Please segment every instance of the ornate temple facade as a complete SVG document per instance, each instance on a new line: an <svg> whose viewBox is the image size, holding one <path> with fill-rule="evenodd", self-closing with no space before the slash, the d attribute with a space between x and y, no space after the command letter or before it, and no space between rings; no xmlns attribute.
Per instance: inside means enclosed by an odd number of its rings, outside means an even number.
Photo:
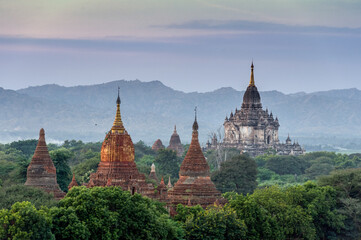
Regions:
<svg viewBox="0 0 361 240"><path fill-rule="evenodd" d="M168 145L167 149L170 149L176 152L177 154L177 156L182 156L184 151L183 144L182 146L181 141L176 129L176 126L174 126L174 130L173 135L172 133L169 143L169 147Z"/></svg>
<svg viewBox="0 0 361 240"><path fill-rule="evenodd" d="M27 179L25 183L26 186L30 186L39 188L45 191L54 195L54 198L59 199L64 198L65 194L60 188L57 182L56 173L56 169L50 157L46 143L45 138L45 133L44 129L40 129L39 138L38 143L31 161L27 169Z"/></svg>
<svg viewBox="0 0 361 240"><path fill-rule="evenodd" d="M222 145L228 148L236 148L252 156L262 155L271 150L275 151L279 155L299 155L304 153L306 151L297 143L292 144L289 136L285 144L279 141L278 131L280 126L278 118L274 118L273 114L262 108L261 97L255 84L254 75L254 66L252 62L251 69L251 76L249 85L243 97L243 102L240 110L235 109L235 113L231 112L230 116L225 118L224 127L224 137ZM212 139L212 144L208 144L208 147L214 148L217 143L216 140Z"/></svg>
<svg viewBox="0 0 361 240"><path fill-rule="evenodd" d="M179 175L179 180L175 183L173 188L168 191L169 205L172 211L179 204L194 206L198 204L204 208L217 202L222 201L221 194L216 188L210 177L210 169L201 149L198 138L198 124L196 118L193 125L192 139L187 153L181 165Z"/></svg>

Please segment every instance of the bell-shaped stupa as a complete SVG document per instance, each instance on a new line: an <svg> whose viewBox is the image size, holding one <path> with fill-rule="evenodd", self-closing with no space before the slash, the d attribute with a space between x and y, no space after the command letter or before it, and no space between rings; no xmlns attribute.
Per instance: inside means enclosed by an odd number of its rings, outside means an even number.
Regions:
<svg viewBox="0 0 361 240"><path fill-rule="evenodd" d="M145 176L139 172L134 161L134 156L135 152L133 143L130 136L125 129L121 118L120 109L120 105L119 88L118 91L118 97L116 103L117 106L115 119L111 130L107 133L102 145L101 152L101 159L96 173L91 174L89 183L88 183L87 187L100 186L121 186L125 190L129 190L133 194L137 192L146 195L151 194L152 190L145 181Z"/></svg>

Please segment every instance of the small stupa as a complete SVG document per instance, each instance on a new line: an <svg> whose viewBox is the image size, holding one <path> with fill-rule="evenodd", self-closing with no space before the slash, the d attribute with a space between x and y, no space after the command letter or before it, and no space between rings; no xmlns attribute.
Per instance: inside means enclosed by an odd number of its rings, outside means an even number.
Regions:
<svg viewBox="0 0 361 240"><path fill-rule="evenodd" d="M179 175L179 179L172 189L171 188L168 192L169 201L172 208L179 204L188 205L200 205L204 208L215 203L216 200L221 197L221 193L216 188L210 177L210 169L201 149L198 138L198 129L197 116L195 113L195 120L193 124L192 140L187 153L181 165Z"/></svg>
<svg viewBox="0 0 361 240"><path fill-rule="evenodd" d="M152 146L152 148L154 151L158 151L165 148L161 140L159 139L157 139Z"/></svg>
<svg viewBox="0 0 361 240"><path fill-rule="evenodd" d="M177 154L177 156L182 156L184 151L184 149L181 143L181 141L176 129L176 126L174 126L174 130L173 134L172 134L169 142L169 146L167 148L172 150L176 152Z"/></svg>
<svg viewBox="0 0 361 240"><path fill-rule="evenodd" d="M154 163L152 163L151 168L151 169L150 173L148 177L151 179L155 180L157 184L158 182L159 181L157 177Z"/></svg>
<svg viewBox="0 0 361 240"><path fill-rule="evenodd" d="M172 185L170 175L169 177L167 187L169 189L173 187Z"/></svg>
<svg viewBox="0 0 361 240"><path fill-rule="evenodd" d="M74 173L73 176L72 180L68 186L68 190L70 190L72 187L79 186L75 178L75 177Z"/></svg>
<svg viewBox="0 0 361 240"><path fill-rule="evenodd" d="M39 188L45 191L54 195L54 198L59 199L64 198L65 194L60 188L57 182L56 169L50 157L46 143L45 138L45 132L43 128L40 130L38 143L31 161L27 169L27 179L25 183L26 186L30 186Z"/></svg>

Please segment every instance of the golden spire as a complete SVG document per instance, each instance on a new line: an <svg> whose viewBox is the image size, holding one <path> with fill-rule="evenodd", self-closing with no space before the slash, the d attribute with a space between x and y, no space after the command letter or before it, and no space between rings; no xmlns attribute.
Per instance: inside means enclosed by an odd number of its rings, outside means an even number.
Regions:
<svg viewBox="0 0 361 240"><path fill-rule="evenodd" d="M125 129L123 125L120 113L120 103L121 103L119 95L119 90L120 88L118 86L118 97L116 102L117 106L116 114L114 122L112 127L111 130L112 133L124 133Z"/></svg>
<svg viewBox="0 0 361 240"><path fill-rule="evenodd" d="M253 71L254 69L253 61L252 60L251 70L251 74L249 86L255 86L254 75Z"/></svg>

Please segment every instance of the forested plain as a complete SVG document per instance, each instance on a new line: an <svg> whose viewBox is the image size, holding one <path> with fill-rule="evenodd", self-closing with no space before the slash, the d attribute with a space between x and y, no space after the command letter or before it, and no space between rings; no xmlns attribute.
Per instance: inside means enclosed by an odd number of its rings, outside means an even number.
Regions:
<svg viewBox="0 0 361 240"><path fill-rule="evenodd" d="M57 201L50 195L41 190L23 186L26 179L26 172L38 140L24 140L0 145L0 239L361 239L361 154L338 154L331 152L311 152L301 156L275 156L272 151L265 155L252 158L234 149L210 150L204 153L211 169L211 177L217 188L229 202L223 206L215 205L205 209L198 206L191 207L179 205L176 216L171 217L162 203L149 199L138 194L133 195L116 187L96 187L89 189L83 186L73 188L68 192L67 187L74 175L79 185L88 182L90 174L95 171L100 160L101 143L85 143L73 140L65 141L62 145L48 144L50 155L57 169L57 180L61 189L68 193L64 199ZM172 150L162 150L155 152L141 141L135 144L135 160L139 171L149 176L151 163L155 164L158 178L170 179L173 184L177 181L179 168L184 156L179 158ZM156 185L159 184L151 179L146 180Z"/></svg>

